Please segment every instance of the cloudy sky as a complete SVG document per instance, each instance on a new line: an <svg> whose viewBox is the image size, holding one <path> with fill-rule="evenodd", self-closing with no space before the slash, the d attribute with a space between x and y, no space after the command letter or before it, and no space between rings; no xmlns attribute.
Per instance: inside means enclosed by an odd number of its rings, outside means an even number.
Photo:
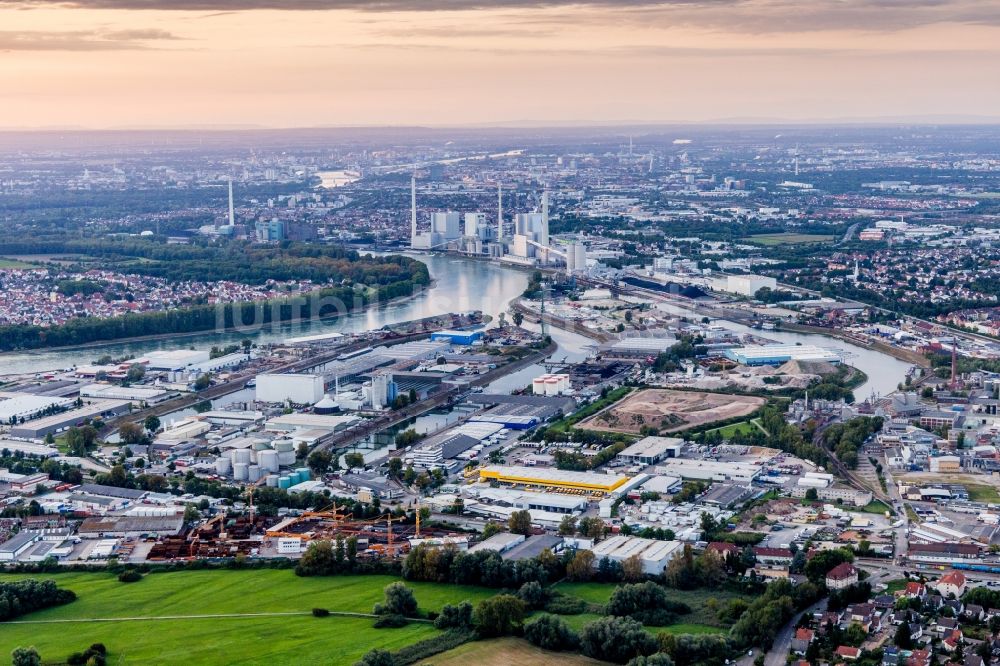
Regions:
<svg viewBox="0 0 1000 666"><path fill-rule="evenodd" d="M1000 117L1000 2L987 0L597 0L580 2L507 0L0 0L0 127L84 126L88 127L246 125L276 126L710 121L724 119L810 120L880 118Z"/></svg>

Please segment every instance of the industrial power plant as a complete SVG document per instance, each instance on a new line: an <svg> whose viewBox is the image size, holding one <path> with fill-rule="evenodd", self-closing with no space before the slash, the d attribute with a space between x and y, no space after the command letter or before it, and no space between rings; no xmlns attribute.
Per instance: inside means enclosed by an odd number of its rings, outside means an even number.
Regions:
<svg viewBox="0 0 1000 666"><path fill-rule="evenodd" d="M422 230L418 219L416 177L411 177L411 248L417 250L451 251L467 255L487 257L510 263L532 266L554 267L562 264L569 274L587 269L586 249L582 242L572 242L557 248L552 245L549 233L549 193L546 189L542 194L541 211L514 214L512 234L505 234L502 185L497 183L497 218L493 224L483 212L431 212L429 216L429 229Z"/></svg>

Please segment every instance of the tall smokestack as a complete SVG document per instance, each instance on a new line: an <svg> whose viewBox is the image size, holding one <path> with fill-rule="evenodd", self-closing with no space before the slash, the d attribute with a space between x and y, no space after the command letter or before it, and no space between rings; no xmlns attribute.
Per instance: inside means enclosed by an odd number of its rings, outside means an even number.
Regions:
<svg viewBox="0 0 1000 666"><path fill-rule="evenodd" d="M417 220L416 197L416 183L415 176L411 176L411 241L417 237Z"/></svg>
<svg viewBox="0 0 1000 666"><path fill-rule="evenodd" d="M498 217L497 240L500 241L503 239L503 226L502 203L502 185L498 180Z"/></svg>
<svg viewBox="0 0 1000 666"><path fill-rule="evenodd" d="M544 189L542 196L542 228L539 237L539 242L545 246L549 246L549 193L547 189Z"/></svg>
<svg viewBox="0 0 1000 666"><path fill-rule="evenodd" d="M232 186L232 180L230 177L228 180L228 217L229 225L233 226L235 222L234 213L233 191Z"/></svg>

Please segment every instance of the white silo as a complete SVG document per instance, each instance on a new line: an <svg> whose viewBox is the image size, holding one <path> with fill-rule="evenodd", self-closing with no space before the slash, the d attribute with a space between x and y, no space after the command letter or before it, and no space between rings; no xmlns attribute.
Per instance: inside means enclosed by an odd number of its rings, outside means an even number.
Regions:
<svg viewBox="0 0 1000 666"><path fill-rule="evenodd" d="M250 465L245 463L235 463L233 466L233 476L236 481L247 481L249 477L249 469Z"/></svg>
<svg viewBox="0 0 1000 666"><path fill-rule="evenodd" d="M226 476L230 474L232 468L231 465L231 461L229 457L221 456L215 459L215 469L217 474L221 476Z"/></svg>

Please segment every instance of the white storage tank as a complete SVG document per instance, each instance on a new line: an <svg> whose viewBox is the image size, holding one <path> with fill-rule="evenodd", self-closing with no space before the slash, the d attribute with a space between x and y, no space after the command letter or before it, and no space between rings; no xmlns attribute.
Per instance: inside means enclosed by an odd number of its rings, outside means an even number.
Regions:
<svg viewBox="0 0 1000 666"><path fill-rule="evenodd" d="M232 468L230 458L221 456L215 460L215 469L217 474L221 476L225 476L230 474Z"/></svg>
<svg viewBox="0 0 1000 666"><path fill-rule="evenodd" d="M248 468L248 476L247 480L250 482L255 483L259 481L262 475L261 469L259 465L250 465Z"/></svg>
<svg viewBox="0 0 1000 666"><path fill-rule="evenodd" d="M249 464L243 463L235 463L233 466L233 476L236 481L247 481L249 477Z"/></svg>
<svg viewBox="0 0 1000 666"><path fill-rule="evenodd" d="M277 474L270 474L265 477L265 482L268 487L278 487L279 477Z"/></svg>
<svg viewBox="0 0 1000 666"><path fill-rule="evenodd" d="M258 464L264 472L278 472L279 468L279 458L280 454L276 451L270 450L263 450L258 452L257 461Z"/></svg>
<svg viewBox="0 0 1000 666"><path fill-rule="evenodd" d="M293 442L289 441L280 441L274 443L274 450L279 453L279 465L289 466L294 465L296 459L295 452L295 448Z"/></svg>
<svg viewBox="0 0 1000 666"><path fill-rule="evenodd" d="M249 465L252 461L252 455L250 449L233 449L233 461L234 465L239 464Z"/></svg>

